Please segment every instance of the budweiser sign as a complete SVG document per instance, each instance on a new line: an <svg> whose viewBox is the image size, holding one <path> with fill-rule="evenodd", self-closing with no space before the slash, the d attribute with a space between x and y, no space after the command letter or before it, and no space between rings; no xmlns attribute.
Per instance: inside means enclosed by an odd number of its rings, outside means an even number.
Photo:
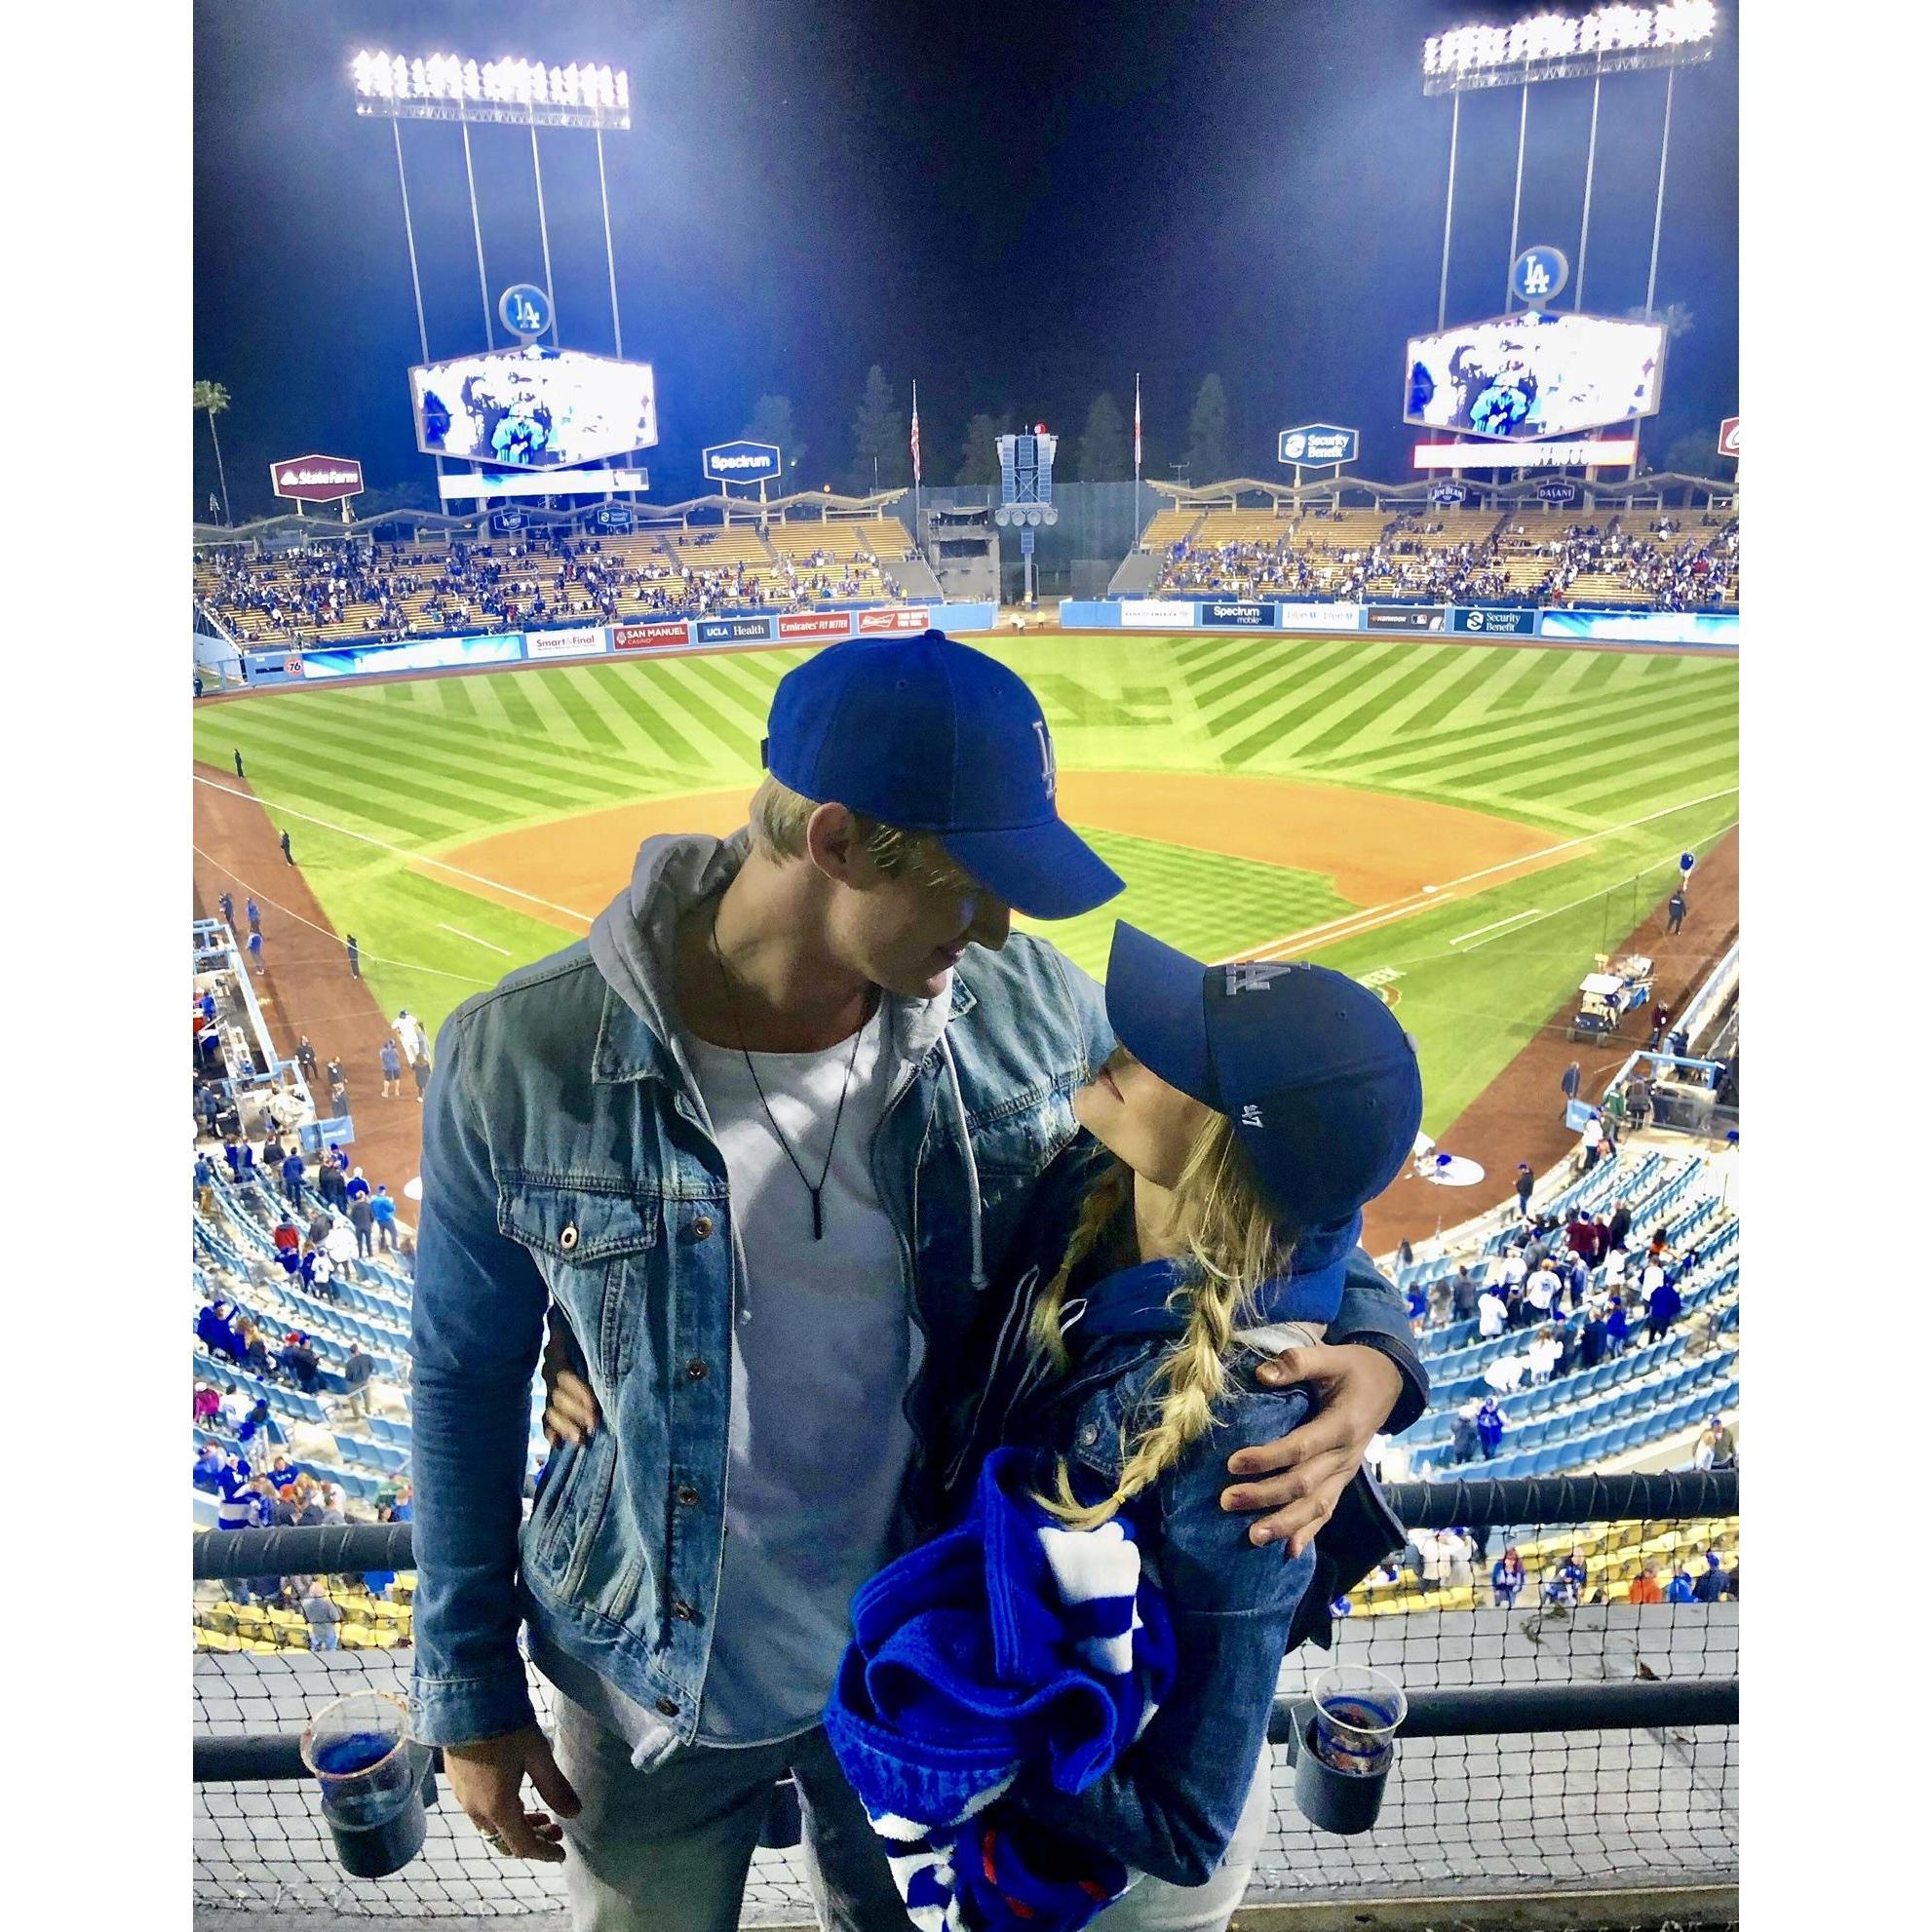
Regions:
<svg viewBox="0 0 1932 1932"><path fill-rule="evenodd" d="M365 487L361 464L356 460L317 454L311 454L271 464L272 490L276 496L310 502L334 502L362 493Z"/></svg>
<svg viewBox="0 0 1932 1932"><path fill-rule="evenodd" d="M856 612L856 631L861 635L895 634L914 634L923 632L929 625L929 613L926 607L869 608Z"/></svg>

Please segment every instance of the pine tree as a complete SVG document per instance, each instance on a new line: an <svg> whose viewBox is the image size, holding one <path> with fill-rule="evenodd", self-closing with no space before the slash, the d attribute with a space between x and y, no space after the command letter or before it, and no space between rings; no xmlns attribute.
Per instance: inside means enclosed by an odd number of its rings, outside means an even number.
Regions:
<svg viewBox="0 0 1932 1932"><path fill-rule="evenodd" d="M789 479L801 469L806 446L796 434L792 406L788 396L761 395L740 436L742 440L776 445L781 451L781 472L774 485L774 494L787 494Z"/></svg>
<svg viewBox="0 0 1932 1932"><path fill-rule="evenodd" d="M908 485L910 482L908 428L906 413L897 406L881 366L873 365L869 371L865 393L853 424L854 460L850 478L851 493L869 496L875 487L882 489Z"/></svg>
<svg viewBox="0 0 1932 1932"><path fill-rule="evenodd" d="M1000 480L997 438L1007 432L1009 418L997 418L991 413L982 412L974 414L968 424L962 448L962 458L955 482L961 485L997 485Z"/></svg>
<svg viewBox="0 0 1932 1932"><path fill-rule="evenodd" d="M1212 372L1201 382L1189 419L1185 460L1191 484L1198 486L1226 480L1230 474L1228 454L1228 416L1225 393L1219 375Z"/></svg>
<svg viewBox="0 0 1932 1932"><path fill-rule="evenodd" d="M1103 392L1094 399L1087 415L1085 428L1078 443L1074 475L1079 482L1124 481L1131 477L1131 456L1125 421L1110 394Z"/></svg>

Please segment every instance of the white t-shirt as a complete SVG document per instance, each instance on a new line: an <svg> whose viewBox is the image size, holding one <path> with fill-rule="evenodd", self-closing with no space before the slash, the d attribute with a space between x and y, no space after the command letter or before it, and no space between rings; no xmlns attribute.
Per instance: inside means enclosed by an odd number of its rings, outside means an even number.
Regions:
<svg viewBox="0 0 1932 1932"><path fill-rule="evenodd" d="M1479 1335L1483 1338L1492 1338L1503 1333L1506 1323L1507 1305L1497 1294L1486 1292L1479 1299Z"/></svg>
<svg viewBox="0 0 1932 1932"><path fill-rule="evenodd" d="M1528 1280L1526 1295L1532 1305L1543 1310L1549 1310L1560 1284L1555 1274L1546 1268L1540 1268Z"/></svg>
<svg viewBox="0 0 1932 1932"><path fill-rule="evenodd" d="M1506 1286L1516 1286L1524 1281L1527 1272L1526 1258L1519 1252L1512 1252L1505 1260L1504 1277Z"/></svg>
<svg viewBox="0 0 1932 1932"><path fill-rule="evenodd" d="M748 1746L792 1735L817 1722L850 1634L849 1598L884 1563L887 1534L914 1441L902 1406L918 1363L899 1241L873 1184L869 1155L887 1096L889 1068L882 1011L851 1041L820 1053L753 1055L763 1102L741 1052L684 1038L727 1170L741 1276L732 1328L731 1399L723 1561L698 1741ZM773 1118L813 1183L832 1149L823 1193L824 1240L813 1240L810 1195L772 1130ZM831 1122L846 1093L835 1140Z"/></svg>

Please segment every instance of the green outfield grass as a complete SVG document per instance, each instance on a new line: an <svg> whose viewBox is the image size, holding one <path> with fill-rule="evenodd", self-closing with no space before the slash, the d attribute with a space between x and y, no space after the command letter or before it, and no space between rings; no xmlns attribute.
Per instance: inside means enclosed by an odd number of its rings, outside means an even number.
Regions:
<svg viewBox="0 0 1932 1932"><path fill-rule="evenodd" d="M1548 831L1550 844L1625 826L1539 872L1322 948L1323 960L1353 972L1388 971L1424 1060L1430 1131L1437 1131L1488 1083L1573 987L1601 943L1618 940L1665 892L1678 851L1705 846L1737 818L1737 674L1734 660L1349 638L1172 638L1121 635L984 641L1040 693L1063 769L1241 772L1409 794L1510 817ZM755 784L757 747L772 685L804 653L774 651L567 666L487 676L263 694L196 712L196 755L222 768L236 746L334 926L359 934L368 983L386 1011L405 1004L434 1020L512 967L568 942L557 925L407 869L410 857L443 855L480 836L631 801ZM1094 840L1131 884L1116 906L1052 930L1073 958L1099 972L1116 912L1201 957L1221 957L1352 910L1326 878L1102 831Z"/></svg>

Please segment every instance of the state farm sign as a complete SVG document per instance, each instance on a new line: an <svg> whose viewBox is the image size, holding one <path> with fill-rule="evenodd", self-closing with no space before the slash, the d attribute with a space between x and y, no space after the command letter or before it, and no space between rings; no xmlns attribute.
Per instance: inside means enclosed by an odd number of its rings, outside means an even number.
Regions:
<svg viewBox="0 0 1932 1932"><path fill-rule="evenodd" d="M272 492L280 497L317 503L338 501L362 493L365 487L361 464L354 459L310 454L271 464Z"/></svg>
<svg viewBox="0 0 1932 1932"><path fill-rule="evenodd" d="M1721 421L1718 448L1721 456L1737 459L1739 455L1739 416L1730 416Z"/></svg>

